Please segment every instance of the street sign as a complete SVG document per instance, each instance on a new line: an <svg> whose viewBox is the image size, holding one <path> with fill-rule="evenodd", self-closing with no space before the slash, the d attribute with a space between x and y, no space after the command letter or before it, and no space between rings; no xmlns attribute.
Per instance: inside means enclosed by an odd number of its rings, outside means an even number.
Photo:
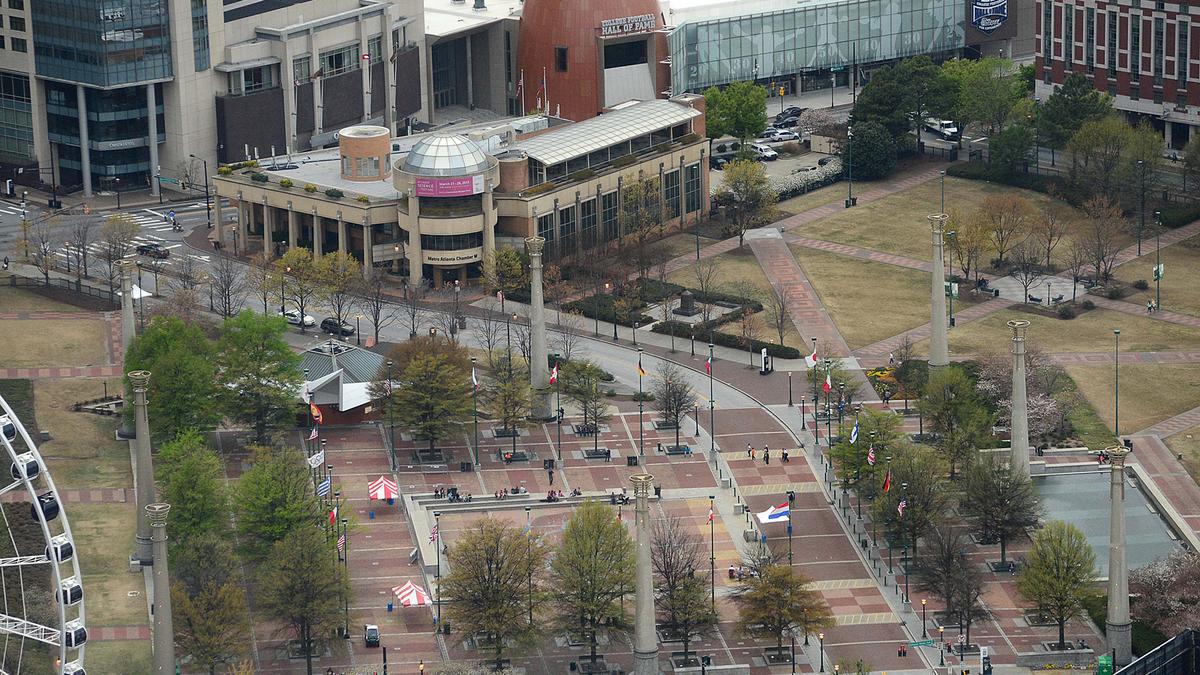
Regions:
<svg viewBox="0 0 1200 675"><path fill-rule="evenodd" d="M1154 266L1153 278L1156 280L1161 280L1164 275L1164 267L1165 265L1160 263Z"/></svg>
<svg viewBox="0 0 1200 675"><path fill-rule="evenodd" d="M1102 655L1097 657L1097 667L1095 671L1096 675L1112 675L1113 669L1112 659L1111 655Z"/></svg>
<svg viewBox="0 0 1200 675"><path fill-rule="evenodd" d="M922 640L910 642L908 646L915 647L920 647L933 646L935 640L931 639L925 639L927 640Z"/></svg>
<svg viewBox="0 0 1200 675"><path fill-rule="evenodd" d="M957 299L959 296L958 284L955 282L948 281L944 282L945 290L945 295L954 299Z"/></svg>

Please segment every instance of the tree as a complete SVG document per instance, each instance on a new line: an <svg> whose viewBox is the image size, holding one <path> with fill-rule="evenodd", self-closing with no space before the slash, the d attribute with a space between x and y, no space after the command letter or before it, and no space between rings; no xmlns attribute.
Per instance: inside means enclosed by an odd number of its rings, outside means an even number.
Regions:
<svg viewBox="0 0 1200 675"><path fill-rule="evenodd" d="M280 282L281 298L290 301L303 318L309 305L322 291L324 283L318 264L309 249L297 246L288 248L284 255L274 263L275 278ZM301 320L301 333L306 332L306 328ZM285 305L281 304L280 312L286 311Z"/></svg>
<svg viewBox="0 0 1200 675"><path fill-rule="evenodd" d="M645 278L652 264L652 254L647 245L662 229L661 186L658 177L646 178L639 175L637 179L626 182L621 192L621 207L620 222L624 231L621 238L629 236L634 247L634 260L639 277Z"/></svg>
<svg viewBox="0 0 1200 675"><path fill-rule="evenodd" d="M1013 264L1012 275L1020 284L1023 290L1023 303L1027 303L1029 299L1029 292L1044 276L1041 264L1041 252L1033 241L1027 240L1017 245L1013 250L1013 254L1011 259ZM1047 298L1048 303L1051 298Z"/></svg>
<svg viewBox="0 0 1200 675"><path fill-rule="evenodd" d="M829 135L837 128L845 125L840 121L827 109L821 108L808 108L801 113L798 126L807 133L821 135Z"/></svg>
<svg viewBox="0 0 1200 675"><path fill-rule="evenodd" d="M603 371L589 361L568 361L562 365L560 374L562 391L580 410L584 425L594 425L597 432L593 434L593 449L598 449L599 427L610 419L608 408L601 386Z"/></svg>
<svg viewBox="0 0 1200 675"><path fill-rule="evenodd" d="M157 476L162 499L172 507L168 515L173 540L176 545L185 545L191 538L205 534L220 534L228 527L229 507L221 461L213 450L208 447L203 435L193 429L185 431L160 447L157 459Z"/></svg>
<svg viewBox="0 0 1200 675"><path fill-rule="evenodd" d="M1183 158L1183 172L1185 179L1189 177L1194 181L1200 180L1200 137L1193 136L1185 147ZM1184 188L1186 192L1186 184Z"/></svg>
<svg viewBox="0 0 1200 675"><path fill-rule="evenodd" d="M547 598L543 588L543 578L550 551L540 536L532 532L523 532L504 521L486 517L473 523L450 550L448 556L450 572L441 579L441 599L446 603L449 617L464 635L487 635L498 669L502 664L506 642L528 643L541 634L541 626L526 617L540 614Z"/></svg>
<svg viewBox="0 0 1200 675"><path fill-rule="evenodd" d="M766 294L764 307L766 322L776 333L781 346L785 344L785 337L787 330L791 324L788 308L790 297L787 287L782 285L772 285L770 292Z"/></svg>
<svg viewBox="0 0 1200 675"><path fill-rule="evenodd" d="M990 154L990 161L992 168L1006 174L1012 174L1023 167L1034 145L1034 130L1025 124L1012 124L990 138L989 146Z"/></svg>
<svg viewBox="0 0 1200 675"><path fill-rule="evenodd" d="M245 653L245 637L251 629L245 593L236 581L221 583L209 582L198 593L190 594L182 583L176 582L171 585L171 599L174 616L175 640L182 654L190 658L194 664L205 667L210 675L215 675L217 667L235 660Z"/></svg>
<svg viewBox="0 0 1200 675"><path fill-rule="evenodd" d="M1131 571L1129 582L1131 615L1134 620L1145 624L1166 635L1175 635L1200 623L1200 605L1195 601L1200 595L1200 555L1193 551L1176 551L1169 556L1158 559L1144 567Z"/></svg>
<svg viewBox="0 0 1200 675"><path fill-rule="evenodd" d="M132 248L133 242L140 228L138 223L125 214L115 213L106 218L101 228L99 254L104 266L110 292L116 293L116 285L117 263L125 258Z"/></svg>
<svg viewBox="0 0 1200 675"><path fill-rule="evenodd" d="M955 478L957 465L966 465L976 449L977 442L988 434L991 420L988 412L976 392L970 378L962 368L956 365L930 371L919 406L923 416L930 429L937 437L935 444L949 462L950 478Z"/></svg>
<svg viewBox="0 0 1200 675"><path fill-rule="evenodd" d="M910 549L935 526L941 522L947 507L949 498L945 482L945 464L931 448L906 444L893 450L894 458L891 467L892 478L890 489L877 497L872 506L872 515L880 523L893 546L902 546ZM903 498L908 503L902 517L898 511L897 506Z"/></svg>
<svg viewBox="0 0 1200 675"><path fill-rule="evenodd" d="M720 264L716 256L696 261L692 267L692 273L696 283L696 289L703 299L698 301L702 324L712 319L713 305L708 300L712 294L721 291L721 283L719 274Z"/></svg>
<svg viewBox="0 0 1200 675"><path fill-rule="evenodd" d="M586 354L586 342L581 328L582 322L579 314L572 312L564 313L559 311L559 319L560 325L556 334L552 338L553 348L562 360L569 361L583 358Z"/></svg>
<svg viewBox="0 0 1200 675"><path fill-rule="evenodd" d="M393 323L397 318L387 290L386 272L378 269L372 269L367 275L355 282L353 302L358 309L368 320L373 329L375 343L380 344L380 331Z"/></svg>
<svg viewBox="0 0 1200 675"><path fill-rule="evenodd" d="M218 385L213 345L198 327L173 317L154 317L141 335L134 338L125 357L126 370L149 370L152 374L147 395L149 423L153 437L161 442L170 439L177 433L190 429L210 430L220 422L222 415L218 400L222 392Z"/></svg>
<svg viewBox="0 0 1200 675"><path fill-rule="evenodd" d="M661 415L663 422L675 428L675 448L680 446L680 428L687 415L697 404L697 396L680 367L670 361L663 360L655 375L653 385L654 405Z"/></svg>
<svg viewBox="0 0 1200 675"><path fill-rule="evenodd" d="M635 582L634 543L628 531L611 510L593 500L588 500L575 509L567 523L557 551L550 565L552 604L560 627L573 633L579 632L587 639L592 662L596 660L597 634L602 625L610 625L621 631L628 630L628 619L621 600Z"/></svg>
<svg viewBox="0 0 1200 675"><path fill-rule="evenodd" d="M364 278L359 261L348 253L339 251L326 254L313 262L318 282L318 297L329 306L334 318L340 323L347 319L356 298L355 294Z"/></svg>
<svg viewBox="0 0 1200 675"><path fill-rule="evenodd" d="M298 449L283 447L257 447L253 449L253 465L238 481L236 495L238 514L237 528L243 540L253 552L262 553L273 545L286 539L290 534L299 529L311 529L319 520L320 507L313 491L313 481L304 458Z"/></svg>
<svg viewBox="0 0 1200 675"><path fill-rule="evenodd" d="M211 265L211 277L212 291L215 297L215 309L222 318L228 318L240 312L245 302L245 294L247 287L247 279L241 265L232 258L225 256L217 256Z"/></svg>
<svg viewBox="0 0 1200 675"><path fill-rule="evenodd" d="M279 289L279 283L273 279L273 273L272 264L265 252L251 257L247 272L247 283L249 287L261 301L263 307L262 311L264 315L270 312L268 304L271 293Z"/></svg>
<svg viewBox="0 0 1200 675"><path fill-rule="evenodd" d="M419 278L413 283L405 282L403 287L404 299L401 317L401 323L408 331L409 339L416 337L425 320L426 313L421 306L421 302L429 292L429 282L423 278Z"/></svg>
<svg viewBox="0 0 1200 675"><path fill-rule="evenodd" d="M986 124L993 139L993 152L996 131L1002 132L1013 108L1024 94L1022 84L1010 74L1012 62L992 55L978 60L966 59L954 59L944 62L941 66L942 74L954 83L950 118L956 121L960 130L970 123Z"/></svg>
<svg viewBox="0 0 1200 675"><path fill-rule="evenodd" d="M906 442L900 428L901 418L890 412L878 411L864 406L857 418L859 430L857 443L850 443L849 433L844 430L839 441L830 452L834 462L836 475L843 483L843 488L848 489L853 486L862 498L869 495L874 498L874 492L881 479L876 473L881 467L884 449L896 449ZM868 450L872 447L876 448L877 464L873 468L867 461ZM870 490L860 490L861 482L869 476L871 481ZM852 419L848 424L854 424Z"/></svg>
<svg viewBox="0 0 1200 675"><path fill-rule="evenodd" d="M1072 303L1076 301L1078 286L1082 278L1083 271L1091 260L1091 253L1089 245L1079 234L1083 227L1075 228L1078 235L1070 240L1066 258L1066 271L1070 272L1072 280Z"/></svg>
<svg viewBox="0 0 1200 675"><path fill-rule="evenodd" d="M1083 601L1092 594L1090 588L1095 578L1095 555L1082 532L1073 525L1060 521L1051 521L1034 536L1032 547L1018 576L1017 588L1021 595L1035 604L1042 616L1058 623L1058 649L1065 649L1065 625L1068 620L1084 615Z"/></svg>
<svg viewBox="0 0 1200 675"><path fill-rule="evenodd" d="M91 216L86 216L73 218L69 228L71 250L67 253L73 258L76 268L76 279L78 280L88 275L88 266L89 248L92 244L95 231L95 222Z"/></svg>
<svg viewBox="0 0 1200 675"><path fill-rule="evenodd" d="M1052 256L1053 252L1070 231L1072 224L1069 213L1063 207L1052 205L1047 208L1041 210L1038 216L1032 219L1030 230L1030 238L1037 242L1045 253L1045 268L1048 272L1053 270Z"/></svg>
<svg viewBox="0 0 1200 675"><path fill-rule="evenodd" d="M980 275L981 260L990 240L987 224L979 211L965 212L951 208L947 225L956 235L947 239L950 252L962 272L962 279L970 280L973 270L976 283Z"/></svg>
<svg viewBox="0 0 1200 675"><path fill-rule="evenodd" d="M1107 95L1098 91L1081 73L1072 73L1054 91L1039 108L1037 115L1037 125L1041 142L1053 148L1063 148L1085 122L1101 119L1109 115L1112 109L1112 99Z"/></svg>
<svg viewBox="0 0 1200 675"><path fill-rule="evenodd" d="M206 586L213 585L218 586L232 580L240 581L240 563L235 556L231 539L228 535L209 532L190 537L184 543L172 538L170 552L170 571L173 582L181 583L188 594L199 594Z"/></svg>
<svg viewBox="0 0 1200 675"><path fill-rule="evenodd" d="M443 354L418 355L405 367L400 376L400 384L394 396L399 421L408 428L416 438L427 440L431 453L435 448L436 442L453 428L464 422L472 411L471 391L472 387L468 373Z"/></svg>
<svg viewBox="0 0 1200 675"><path fill-rule="evenodd" d="M256 598L266 614L286 625L301 645L305 655L308 675L312 675L313 639L327 633L341 624L344 599L350 591L345 567L339 564L333 553L331 544L317 527L299 527L273 545L272 554L266 562Z"/></svg>
<svg viewBox="0 0 1200 675"><path fill-rule="evenodd" d="M530 396L530 385L527 368L523 367L514 367L508 354L501 358L500 368L492 374L492 380L486 391L486 396L492 416L500 423L502 429L513 434L512 441L515 451L516 433L529 414L531 401Z"/></svg>
<svg viewBox="0 0 1200 675"><path fill-rule="evenodd" d="M43 275L45 285L49 285L49 273L55 269L58 250L61 245L60 229L53 217L36 222L31 231L30 241L34 249L33 262L35 266Z"/></svg>
<svg viewBox="0 0 1200 675"><path fill-rule="evenodd" d="M730 208L732 217L723 227L722 236L738 236L739 247L743 245L746 231L759 226L767 222L771 209L777 200L777 194L771 187L763 163L752 160L735 160L725 166L722 183L716 194L717 201Z"/></svg>
<svg viewBox="0 0 1200 675"><path fill-rule="evenodd" d="M1002 267L1004 263L1004 255L1016 245L1027 237L1030 224L1034 216L1034 209L1024 197L1006 193L986 196L981 202L978 211L979 216L985 224L990 240L998 255L998 265Z"/></svg>
<svg viewBox="0 0 1200 675"><path fill-rule="evenodd" d="M893 139L905 138L915 125L922 125L927 117L941 117L955 109L956 83L927 57L922 55L904 60L890 67L881 68L873 73L871 79L858 96L853 113L856 135L861 124L865 122L881 124Z"/></svg>
<svg viewBox="0 0 1200 675"><path fill-rule="evenodd" d="M696 573L703 568L704 559L700 547L701 541L678 516L665 519L655 519L651 547L651 563L656 579L655 587L657 603L664 616L665 624L674 630L682 641L684 656L688 654L692 638L717 624L717 615L712 606L708 586L702 576Z"/></svg>
<svg viewBox="0 0 1200 675"><path fill-rule="evenodd" d="M504 300L512 293L529 286L528 272L528 260L526 255L518 249L505 247L488 253L491 264L484 266L485 272L485 281L492 293L502 292L501 311L504 312Z"/></svg>
<svg viewBox="0 0 1200 675"><path fill-rule="evenodd" d="M896 142L887 129L875 122L856 122L851 131L849 139L842 147L842 161L845 172L854 178L862 180L873 180L885 177L893 170L896 162Z"/></svg>
<svg viewBox="0 0 1200 675"><path fill-rule="evenodd" d="M727 135L731 135L743 141L757 137L766 127L766 114L767 92L765 88L753 82L745 81L736 81L723 88L711 87L704 92L706 116L706 130L709 137L714 139Z"/></svg>
<svg viewBox="0 0 1200 675"><path fill-rule="evenodd" d="M287 325L283 317L268 317L246 310L224 321L217 345L218 380L220 384L226 416L252 425L256 442L264 442L269 428L288 422L293 416L296 404L296 393L300 390L302 376L299 370L300 356L291 350L283 338Z"/></svg>
<svg viewBox="0 0 1200 675"><path fill-rule="evenodd" d="M556 322L561 326L563 311L562 304L563 300L571 290L570 284L564 276L563 269L556 263L546 264L543 274L544 297L546 301L556 308ZM591 248L590 244L587 248Z"/></svg>
<svg viewBox="0 0 1200 675"><path fill-rule="evenodd" d="M820 593L810 588L811 580L795 571L789 565L768 565L756 576L750 576L740 585L733 598L739 610L737 629L740 633L758 638L771 638L776 640L776 648L782 650L784 633L797 628L805 631L805 635L812 631L832 627L835 623L831 612Z"/></svg>
<svg viewBox="0 0 1200 675"><path fill-rule="evenodd" d="M972 622L983 615L978 603L982 594L983 580L979 567L967 557L968 545L964 531L960 528L947 525L939 525L929 532L922 546L917 549L910 567L918 591L930 594L942 601L948 620L957 619L961 628L965 623L967 644L970 643L970 629Z"/></svg>
<svg viewBox="0 0 1200 675"><path fill-rule="evenodd" d="M1034 490L1029 476L1014 466L1001 464L993 457L978 459L967 471L959 507L965 515L973 520L984 542L997 541L1000 545L1001 564L1006 563L1006 550L1008 541L1028 528L1036 526L1042 514L1039 497Z"/></svg>
<svg viewBox="0 0 1200 675"><path fill-rule="evenodd" d="M1117 256L1124 242L1125 221L1120 208L1114 204L1106 194L1100 194L1085 201L1083 207L1086 217L1081 226L1079 237L1088 254L1089 262L1093 269L1094 279L1099 283L1106 283L1110 278Z"/></svg>

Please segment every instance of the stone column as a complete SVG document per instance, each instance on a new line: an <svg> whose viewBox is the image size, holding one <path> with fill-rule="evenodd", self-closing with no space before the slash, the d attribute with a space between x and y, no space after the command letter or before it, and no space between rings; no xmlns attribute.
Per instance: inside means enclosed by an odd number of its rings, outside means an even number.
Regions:
<svg viewBox="0 0 1200 675"><path fill-rule="evenodd" d="M369 216L364 216L362 224L363 238L363 247L362 270L365 277L369 276L373 267L373 227Z"/></svg>
<svg viewBox="0 0 1200 675"><path fill-rule="evenodd" d="M1010 465L1028 477L1030 469L1027 390L1026 385L1026 332L1030 322L1022 319L1007 322L1013 333L1011 351L1013 356L1012 371L1010 437Z"/></svg>
<svg viewBox="0 0 1200 675"><path fill-rule="evenodd" d="M148 136L149 162L151 168L157 175L159 164L157 142L158 130L156 108L158 107L154 83L146 85L148 124ZM160 180L152 179L150 183L151 187L151 195L157 197L160 193Z"/></svg>
<svg viewBox="0 0 1200 675"><path fill-rule="evenodd" d="M340 253L347 253L347 225L342 215L342 211L337 211L337 223L338 249Z"/></svg>
<svg viewBox="0 0 1200 675"><path fill-rule="evenodd" d="M635 599L634 664L634 675L659 675L657 636L656 638L654 596L651 559L651 541L650 537L651 521L648 510L648 502L653 480L649 473L630 476L635 498L636 569Z"/></svg>
<svg viewBox="0 0 1200 675"><path fill-rule="evenodd" d="M120 277L121 299L122 347L123 355L128 353L130 344L136 333L136 327L134 309L134 302L132 290L136 264L130 260L120 260L117 265L117 273ZM121 428L118 433L119 438L133 439L136 432L132 420L127 416L123 416Z"/></svg>
<svg viewBox="0 0 1200 675"><path fill-rule="evenodd" d="M933 252L931 282L931 338L929 357L929 366L934 367L948 366L948 335L945 292L944 255L944 234L945 224L948 218L946 214L927 215L932 231L932 248Z"/></svg>
<svg viewBox="0 0 1200 675"><path fill-rule="evenodd" d="M314 257L318 258L324 255L323 246L324 224L315 207L312 210L312 229L313 251Z"/></svg>
<svg viewBox="0 0 1200 675"><path fill-rule="evenodd" d="M530 316L531 344L531 386L532 390L531 403L531 417L535 419L549 419L551 415L547 346L543 296L543 274L542 257L545 244L545 238L535 236L525 239L530 260L531 306Z"/></svg>
<svg viewBox="0 0 1200 675"><path fill-rule="evenodd" d="M482 196L483 206L483 237L482 260L485 277L491 274L494 270L495 238L495 228L497 220L497 216L492 192L494 187L491 177L487 176L485 180L485 190ZM465 274L463 278L465 283Z"/></svg>
<svg viewBox="0 0 1200 675"><path fill-rule="evenodd" d="M1108 569L1108 596L1106 626L1106 639L1110 649L1115 653L1114 668L1131 663L1131 623L1129 605L1124 514L1124 464L1127 452L1123 446L1106 449L1110 459L1111 478L1110 489L1111 498L1109 560Z"/></svg>
<svg viewBox="0 0 1200 675"><path fill-rule="evenodd" d="M136 426L135 453L136 466L135 483L138 518L136 540L136 546L133 559L145 567L153 564L151 542L150 521L146 509L155 500L155 490L151 454L150 434L148 424L146 391L151 374L149 371L134 371L126 374L134 393L134 402Z"/></svg>
<svg viewBox="0 0 1200 675"><path fill-rule="evenodd" d="M293 209L292 201L287 201L287 240L289 249L297 247L299 238L299 226L297 214Z"/></svg>
<svg viewBox="0 0 1200 675"><path fill-rule="evenodd" d="M172 675L176 672L175 665L173 622L168 571L166 523L170 505L165 503L153 503L146 506L144 510L153 530L153 554L154 558L153 581L153 662L155 675Z"/></svg>
<svg viewBox="0 0 1200 675"><path fill-rule="evenodd" d="M221 196L217 193L213 198L213 203L217 240L223 246L227 244L223 209Z"/></svg>
<svg viewBox="0 0 1200 675"><path fill-rule="evenodd" d="M81 155L81 168L84 198L91 198L93 194L92 187L90 159L90 143L89 139L88 118L85 87L81 84L76 86L77 102L78 130L79 134Z"/></svg>

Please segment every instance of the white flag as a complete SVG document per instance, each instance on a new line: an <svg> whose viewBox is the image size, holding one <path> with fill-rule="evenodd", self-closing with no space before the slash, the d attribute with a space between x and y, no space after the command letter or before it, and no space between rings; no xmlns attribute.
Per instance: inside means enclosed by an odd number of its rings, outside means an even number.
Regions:
<svg viewBox="0 0 1200 675"><path fill-rule="evenodd" d="M325 453L323 449L308 457L307 461L310 467L314 469L323 464L324 462Z"/></svg>

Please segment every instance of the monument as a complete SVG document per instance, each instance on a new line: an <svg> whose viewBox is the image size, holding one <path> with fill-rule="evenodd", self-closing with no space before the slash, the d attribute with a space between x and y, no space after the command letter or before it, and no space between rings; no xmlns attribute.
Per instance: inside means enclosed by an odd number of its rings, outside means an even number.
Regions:
<svg viewBox="0 0 1200 675"><path fill-rule="evenodd" d="M133 291L132 292L135 263L129 260L122 260L117 263L120 280L121 298L122 350L124 355L128 353L130 344L136 334ZM126 416L118 433L119 438L133 438L134 429L130 427L130 419Z"/></svg>
<svg viewBox="0 0 1200 675"><path fill-rule="evenodd" d="M146 506L144 512L153 528L153 553L155 561L153 573L154 610L153 615L153 654L154 674L159 675L172 675L176 672L172 610L170 594L170 581L168 576L166 523L170 505L165 503L154 503Z"/></svg>
<svg viewBox="0 0 1200 675"><path fill-rule="evenodd" d="M1111 497L1106 632L1106 639L1114 657L1114 668L1131 663L1131 625L1128 590L1128 568L1126 556L1124 509L1125 492L1124 463L1128 452L1123 446L1106 449L1109 456L1111 473L1110 492Z"/></svg>
<svg viewBox="0 0 1200 675"><path fill-rule="evenodd" d="M540 237L531 237L525 239L530 262L530 286L531 298L530 302L531 360L531 415L532 419L547 420L553 416L550 400L549 372L543 294L543 275L542 256L546 239Z"/></svg>
<svg viewBox="0 0 1200 675"><path fill-rule="evenodd" d="M634 675L658 675L658 644L656 635L654 595L652 574L650 533L651 527L648 505L653 479L648 473L631 476L635 500L636 566L635 601L634 664Z"/></svg>
<svg viewBox="0 0 1200 675"><path fill-rule="evenodd" d="M1025 345L1026 331L1031 322L1024 320L1013 320L1006 323L1013 331L1011 350L1013 356L1012 371L1010 437L1010 465L1028 477L1030 461L1029 445L1026 357Z"/></svg>
<svg viewBox="0 0 1200 675"><path fill-rule="evenodd" d="M929 366L940 367L948 365L948 335L945 293L944 246L945 224L949 216L943 213L926 216L931 224L933 257L931 273L931 326Z"/></svg>
<svg viewBox="0 0 1200 675"><path fill-rule="evenodd" d="M149 371L132 371L127 374L134 396L134 408L136 435L134 440L136 465L136 501L139 513L137 526L135 550L131 560L131 567L135 564L147 566L153 565L150 520L146 510L155 498L155 489L152 465L150 435L148 423L146 391L151 374Z"/></svg>

